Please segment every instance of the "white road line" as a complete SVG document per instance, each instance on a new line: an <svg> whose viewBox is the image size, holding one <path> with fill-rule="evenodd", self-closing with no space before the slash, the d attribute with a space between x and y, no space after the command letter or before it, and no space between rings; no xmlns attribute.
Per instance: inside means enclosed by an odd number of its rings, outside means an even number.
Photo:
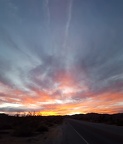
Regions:
<svg viewBox="0 0 123 144"><path fill-rule="evenodd" d="M86 144L90 144L85 140L86 139L82 137L73 127L70 123L69 124L74 130L82 139Z"/></svg>

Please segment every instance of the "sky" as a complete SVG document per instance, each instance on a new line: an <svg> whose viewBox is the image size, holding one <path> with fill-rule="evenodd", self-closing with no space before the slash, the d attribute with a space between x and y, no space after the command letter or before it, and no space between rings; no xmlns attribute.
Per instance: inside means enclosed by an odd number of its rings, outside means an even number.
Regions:
<svg viewBox="0 0 123 144"><path fill-rule="evenodd" d="M0 0L0 112L11 113L36 112L43 115L60 115L84 113L96 112L97 113L123 113L123 0Z"/></svg>

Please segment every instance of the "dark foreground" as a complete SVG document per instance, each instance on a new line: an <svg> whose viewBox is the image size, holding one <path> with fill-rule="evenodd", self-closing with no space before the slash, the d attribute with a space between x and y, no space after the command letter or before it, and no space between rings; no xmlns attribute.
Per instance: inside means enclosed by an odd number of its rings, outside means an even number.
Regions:
<svg viewBox="0 0 123 144"><path fill-rule="evenodd" d="M97 113L82 114L70 116L38 116L29 113L29 115L24 115L18 116L20 115L11 116L4 114L0 114L0 144L53 144L123 144L123 114L111 114L113 115L105 114L95 114Z"/></svg>
<svg viewBox="0 0 123 144"><path fill-rule="evenodd" d="M61 143L64 144L123 144L123 126L118 126L102 124L87 122L76 120L70 119L66 119L64 120L63 129L62 127L63 133Z"/></svg>

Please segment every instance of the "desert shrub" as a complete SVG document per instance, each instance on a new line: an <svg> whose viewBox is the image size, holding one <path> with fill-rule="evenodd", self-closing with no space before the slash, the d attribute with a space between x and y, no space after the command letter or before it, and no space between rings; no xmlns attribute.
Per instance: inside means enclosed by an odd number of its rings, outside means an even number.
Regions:
<svg viewBox="0 0 123 144"><path fill-rule="evenodd" d="M118 119L116 123L117 126L123 126L123 120Z"/></svg>
<svg viewBox="0 0 123 144"><path fill-rule="evenodd" d="M44 132L48 131L48 127L45 125L41 125L37 128L37 132L43 133Z"/></svg>
<svg viewBox="0 0 123 144"><path fill-rule="evenodd" d="M13 131L13 136L24 137L28 137L34 135L34 134L36 127L37 123L31 118L25 117L19 117L21 118L18 117L14 123L13 125L14 133Z"/></svg>
<svg viewBox="0 0 123 144"><path fill-rule="evenodd" d="M22 137L29 137L33 135L34 135L34 129L30 128L32 127L26 126L21 126L17 127L14 129L13 136Z"/></svg>
<svg viewBox="0 0 123 144"><path fill-rule="evenodd" d="M1 124L0 126L0 130L7 130L12 129L12 126L9 124Z"/></svg>
<svg viewBox="0 0 123 144"><path fill-rule="evenodd" d="M51 127L55 124L49 122L48 121L47 126Z"/></svg>

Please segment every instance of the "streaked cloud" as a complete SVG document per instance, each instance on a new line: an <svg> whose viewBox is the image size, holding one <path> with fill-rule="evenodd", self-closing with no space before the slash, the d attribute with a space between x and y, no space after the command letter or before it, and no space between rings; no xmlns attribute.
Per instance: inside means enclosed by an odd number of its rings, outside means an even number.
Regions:
<svg viewBox="0 0 123 144"><path fill-rule="evenodd" d="M0 1L0 67L0 112L18 112L35 111L50 114L61 114L84 113L91 112L108 113L123 112L122 96L123 92L122 88L123 86L123 40L122 42L123 35L123 31L122 27L123 23L123 12L122 1L106 0L100 2L95 0L92 2L91 0L87 1L77 0L79 1L71 0L41 0L43 1L35 0L20 1L12 0L8 0L4 1Z"/></svg>

